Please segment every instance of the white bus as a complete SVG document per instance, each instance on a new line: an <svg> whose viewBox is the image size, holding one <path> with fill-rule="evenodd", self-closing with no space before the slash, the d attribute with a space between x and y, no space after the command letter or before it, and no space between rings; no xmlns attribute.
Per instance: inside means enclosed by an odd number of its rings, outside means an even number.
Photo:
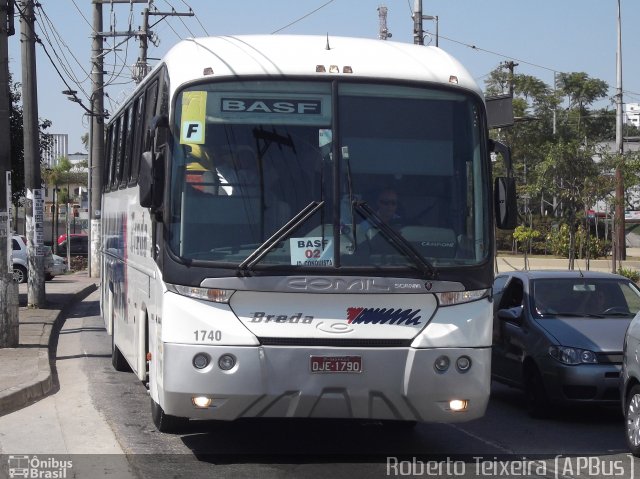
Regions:
<svg viewBox="0 0 640 479"><path fill-rule="evenodd" d="M177 431L189 420L232 420L249 417L336 418L372 419L410 425L419 422L458 422L477 418L484 414L490 391L494 225L513 228L513 177L499 178L492 188L490 150L499 145L489 140L484 98L467 70L440 48L354 38L273 35L269 36L227 36L184 40L175 46L114 115L107 128L105 185L102 200L102 309L112 341L113 365L118 371L130 368L149 386L153 421L160 431Z"/></svg>

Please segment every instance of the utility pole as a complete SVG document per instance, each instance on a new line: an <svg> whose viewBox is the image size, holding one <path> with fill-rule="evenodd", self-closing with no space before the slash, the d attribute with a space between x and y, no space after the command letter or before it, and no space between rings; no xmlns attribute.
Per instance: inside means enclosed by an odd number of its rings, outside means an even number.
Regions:
<svg viewBox="0 0 640 479"><path fill-rule="evenodd" d="M100 277L100 257L98 253L101 242L101 191L103 183L104 167L104 128L105 124L104 101L104 92L103 41L105 37L134 36L139 37L141 43L139 57L134 68L134 80L138 83L146 76L149 70L147 59L148 40L151 34L148 16L157 15L162 17L159 21L169 16L194 16L192 10L188 13L150 11L148 7L143 10L143 26L139 31L109 32L103 32L103 4L138 4L145 3L151 6L154 0L92 0L93 12L92 71L92 93L91 97L92 125L90 131L91 148L89 167L90 183L88 195L90 199L89 213L91 225L90 230L89 273L91 277Z"/></svg>
<svg viewBox="0 0 640 479"><path fill-rule="evenodd" d="M379 16L379 39L383 40L387 40L387 39L392 37L392 34L388 31L387 20L387 16L388 10L386 6L382 5L377 8Z"/></svg>
<svg viewBox="0 0 640 479"><path fill-rule="evenodd" d="M103 27L103 17L102 2L98 0L93 0L93 20L92 55L91 59L92 65L91 77L92 81L91 108L91 129L89 167L90 188L89 199L89 219L90 223L89 234L89 277L100 277L100 257L98 253L101 240L101 190L103 182L104 154L104 84L103 51L103 38L99 35Z"/></svg>
<svg viewBox="0 0 640 479"><path fill-rule="evenodd" d="M10 106L10 98L8 58L8 36L14 34L12 0L0 0L0 348L8 348L17 347L19 343L18 294L18 284L13 280L11 251L10 213L10 201L11 193L8 189L7 177L11 170Z"/></svg>
<svg viewBox="0 0 640 479"><path fill-rule="evenodd" d="M513 62L515 61L507 61L509 62L504 62L503 64L509 71L509 75L508 79L509 85L509 93L513 98L514 90L514 68L520 64Z"/></svg>
<svg viewBox="0 0 640 479"><path fill-rule="evenodd" d="M141 29L142 33L139 38L140 46L139 53L139 57L134 69L134 80L137 84L141 82L149 72L149 66L147 62L148 41L150 33L149 28L149 8L144 8L142 13L143 19L143 25Z"/></svg>
<svg viewBox="0 0 640 479"><path fill-rule="evenodd" d="M27 305L31 308L40 308L46 305L44 269L43 194L40 169L38 112L37 97L37 90L34 19L34 0L21 0L20 7L22 74L23 117L24 139L24 161L26 196L26 220L28 268L28 286Z"/></svg>
<svg viewBox="0 0 640 479"><path fill-rule="evenodd" d="M617 255L613 262L613 272L617 271L616 258L618 262L626 259L625 214L625 200L624 181L622 173L622 162L624 161L623 130L623 103L622 80L622 68L621 27L621 11L620 0L617 1L617 44L616 67L617 78L616 99L616 143L618 158L618 165L616 168L616 205L615 209L616 223L616 227L615 231L616 237Z"/></svg>
<svg viewBox="0 0 640 479"><path fill-rule="evenodd" d="M423 17L422 16L422 0L414 0L414 11L413 15L414 25L414 44L419 45L424 45Z"/></svg>

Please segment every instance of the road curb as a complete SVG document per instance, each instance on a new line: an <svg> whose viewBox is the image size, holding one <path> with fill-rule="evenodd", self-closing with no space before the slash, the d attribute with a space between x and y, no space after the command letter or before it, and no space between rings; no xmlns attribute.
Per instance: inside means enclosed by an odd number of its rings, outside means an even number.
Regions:
<svg viewBox="0 0 640 479"><path fill-rule="evenodd" d="M16 411L36 402L46 396L53 390L52 365L54 349L56 342L52 340L58 336L51 332L60 330L62 313L76 303L81 301L98 288L98 283L90 283L81 289L71 294L71 298L59 309L51 309L52 318L51 323L43 325L43 331L39 341L40 347L34 349L32 354L37 356L37 373L35 378L0 392L0 416ZM22 348L14 348L16 352Z"/></svg>

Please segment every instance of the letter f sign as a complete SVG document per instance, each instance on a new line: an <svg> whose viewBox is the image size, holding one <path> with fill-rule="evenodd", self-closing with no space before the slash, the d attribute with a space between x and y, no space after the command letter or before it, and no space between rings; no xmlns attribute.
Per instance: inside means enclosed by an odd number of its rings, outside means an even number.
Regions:
<svg viewBox="0 0 640 479"><path fill-rule="evenodd" d="M204 130L202 122L190 120L191 121L185 121L182 123L181 134L181 143L194 144L200 144L204 143Z"/></svg>

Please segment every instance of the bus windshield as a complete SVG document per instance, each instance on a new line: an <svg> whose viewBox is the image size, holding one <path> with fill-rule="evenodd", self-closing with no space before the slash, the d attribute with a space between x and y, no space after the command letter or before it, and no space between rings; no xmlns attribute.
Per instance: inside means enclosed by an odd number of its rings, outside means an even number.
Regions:
<svg viewBox="0 0 640 479"><path fill-rule="evenodd" d="M254 264L292 268L387 267L415 269L475 265L486 260L489 253L488 171L486 147L482 134L480 99L468 94L441 89L388 84L268 81L217 82L188 87L179 93L175 107L170 195L169 248L180 258L233 266L241 264L272 238L273 242ZM281 230L289 222L290 230Z"/></svg>

